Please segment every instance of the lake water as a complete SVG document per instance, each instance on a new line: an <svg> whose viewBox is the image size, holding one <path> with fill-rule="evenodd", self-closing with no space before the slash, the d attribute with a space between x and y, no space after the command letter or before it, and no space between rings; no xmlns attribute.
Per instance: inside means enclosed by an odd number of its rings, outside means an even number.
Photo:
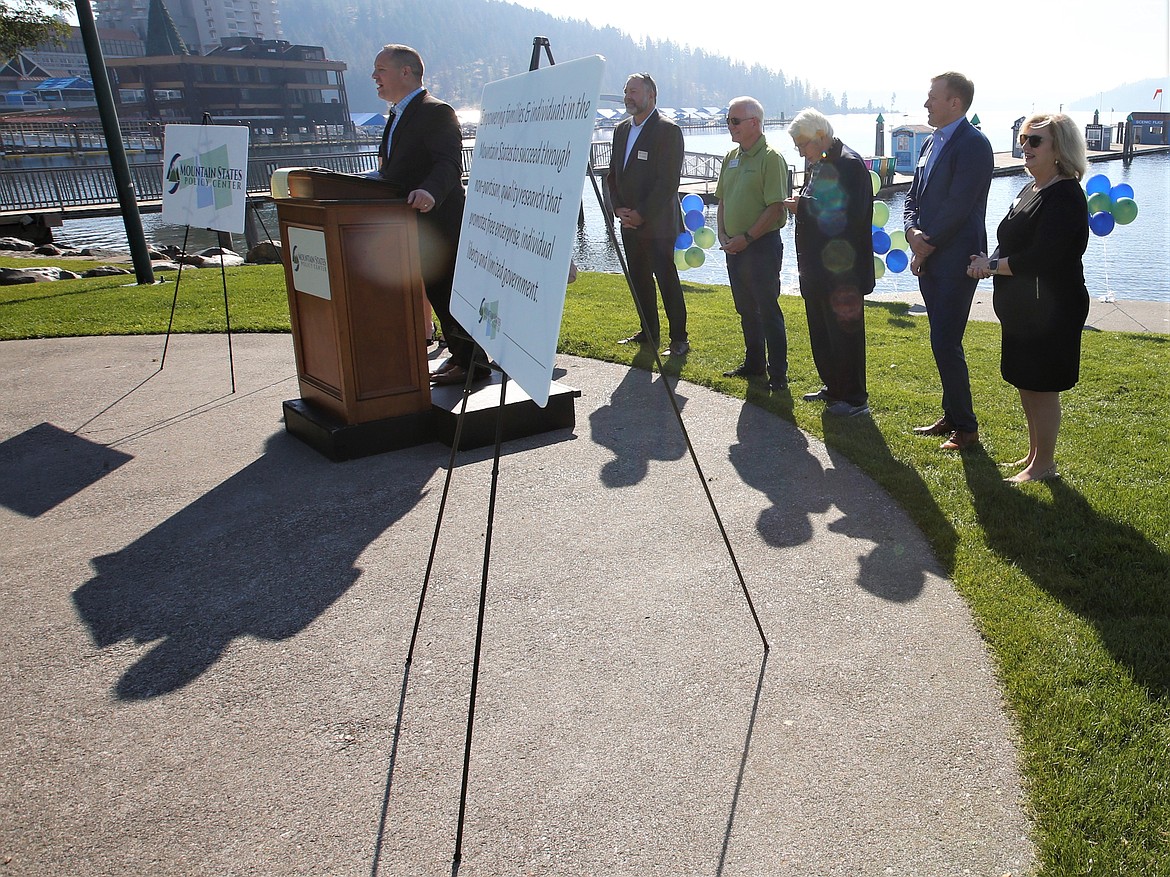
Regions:
<svg viewBox="0 0 1170 877"><path fill-rule="evenodd" d="M1170 301L1170 154L1141 156L1128 163L1116 159L1090 165L1090 175L1104 173L1114 185L1125 182L1133 187L1140 212L1136 220L1104 237L1091 236L1084 261L1088 291L1093 298ZM620 272L617 254L606 233L603 215L589 180L585 181L583 195L585 223L575 242L574 258L581 270ZM64 245L127 249L124 228L120 217L68 221L54 236ZM830 116L837 135L864 156L874 153L876 115L851 114ZM993 179L989 193L987 220L989 240L994 247L995 230L1014 197L1030 178L1025 173ZM706 251L705 265L684 272L684 281L725 285L728 281L723 253L716 248ZM981 115L982 129L998 153L1011 148L1012 124L1022 114ZM686 131L686 147L689 151L723 154L733 146L725 131ZM156 244L182 244L185 228L163 224L159 214L144 214L142 219L147 239ZM906 270L901 273L887 272L877 283L875 295L917 290L917 280ZM785 293L798 291L791 223L784 229L785 255L782 282ZM769 142L778 147L792 166L802 167L789 135L783 128L768 129ZM887 230L901 227L904 192L883 198L891 210ZM924 123L922 115L889 114L885 124L887 155L892 129L903 124ZM191 229L188 250L216 246L215 236L208 231ZM278 234L274 208L262 209L261 218L271 235ZM1080 124L1092 122L1091 113L1072 113ZM706 208L708 224L715 227L715 207ZM1103 114L1101 124L1112 124L1120 119ZM243 249L242 236L237 236L237 249Z"/></svg>

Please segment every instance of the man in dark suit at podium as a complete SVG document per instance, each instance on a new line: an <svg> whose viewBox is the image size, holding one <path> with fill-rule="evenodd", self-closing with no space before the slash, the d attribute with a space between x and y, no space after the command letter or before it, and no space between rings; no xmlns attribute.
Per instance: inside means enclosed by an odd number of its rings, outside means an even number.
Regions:
<svg viewBox="0 0 1170 877"><path fill-rule="evenodd" d="M607 179L615 216L620 220L622 239L633 289L645 322L636 334L619 342L658 345L660 326L654 280L657 279L669 327L670 344L663 355L685 356L689 351L686 307L674 257L674 244L682 228L678 195L685 140L677 125L656 110L656 86L649 73L630 74L624 89L625 106L631 117L621 122L615 130Z"/></svg>
<svg viewBox="0 0 1170 877"><path fill-rule="evenodd" d="M379 176L405 193L407 204L418 211L423 280L428 299L439 319L450 356L431 376L432 384L464 384L476 347L450 312L457 247L465 200L462 178L462 141L459 123L452 107L430 95L422 84L424 68L420 53L407 45L389 44L376 57L372 74L378 96L390 104L390 114L381 142ZM489 371L482 366L477 369L476 379L487 378Z"/></svg>

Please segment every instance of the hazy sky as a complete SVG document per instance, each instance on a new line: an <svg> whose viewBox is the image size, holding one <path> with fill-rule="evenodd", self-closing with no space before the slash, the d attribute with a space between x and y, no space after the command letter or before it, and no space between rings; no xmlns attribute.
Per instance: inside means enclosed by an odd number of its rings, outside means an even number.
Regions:
<svg viewBox="0 0 1170 877"><path fill-rule="evenodd" d="M952 68L969 76L976 84L976 109L1045 110L1128 83L1157 77L1169 94L1170 0L1065 1L978 0L961 13L956 2L902 3L838 0L789 4L664 0L512 0L518 4L564 18L584 19L597 26L612 25L638 38L666 39L743 61L778 68L840 98L846 92L851 106L864 106L868 100L889 106L891 94L897 93L897 108L908 112L922 105L931 75ZM814 23L821 8L828 13L821 24ZM1162 106L1170 109L1170 94Z"/></svg>

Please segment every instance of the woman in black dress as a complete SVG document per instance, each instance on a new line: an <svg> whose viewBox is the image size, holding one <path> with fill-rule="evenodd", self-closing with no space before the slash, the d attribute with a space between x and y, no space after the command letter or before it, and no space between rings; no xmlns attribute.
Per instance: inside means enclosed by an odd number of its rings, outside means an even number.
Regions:
<svg viewBox="0 0 1170 877"><path fill-rule="evenodd" d="M1064 114L1039 114L1025 121L1020 138L1026 167L1033 180L1021 190L998 229L998 249L991 255L972 255L968 275L978 279L993 277L995 312L1001 324L1001 375L1018 389L1029 432L1029 453L1012 465L1022 469L1006 481L1018 483L1059 477L1054 455L1061 417L1059 393L1074 386L1079 378L1080 340L1089 304L1082 263L1089 233L1086 197L1079 182L1088 169L1084 141L1076 124Z"/></svg>

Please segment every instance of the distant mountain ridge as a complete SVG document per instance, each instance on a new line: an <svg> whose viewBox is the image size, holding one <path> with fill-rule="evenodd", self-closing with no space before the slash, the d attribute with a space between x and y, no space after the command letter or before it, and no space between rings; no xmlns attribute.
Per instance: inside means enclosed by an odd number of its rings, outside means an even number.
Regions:
<svg viewBox="0 0 1170 877"><path fill-rule="evenodd" d="M1170 83L1157 79L1147 79L1136 82L1124 84L1097 95L1081 98L1070 103L1069 110L1099 110L1104 114L1123 114L1116 121L1121 121L1124 116L1136 110L1159 111L1170 111ZM1158 88L1165 89L1160 99L1152 97Z"/></svg>
<svg viewBox="0 0 1170 877"><path fill-rule="evenodd" d="M848 112L847 96L823 93L808 82L759 65L751 65L667 41L637 41L614 27L597 28L583 21L560 19L501 0L280 0L285 38L295 43L323 46L329 59L347 62L346 87L351 112L377 112L385 109L368 77L375 55L385 43L405 43L419 50L426 65L425 83L434 94L458 108L478 107L486 83L528 71L534 36L548 37L554 59L563 61L594 54L604 55L607 62L602 94L620 94L629 72L648 71L657 81L660 105L675 107L725 106L734 95L750 94L761 100L769 116L790 115L809 105L828 113ZM856 108L872 112L884 109L870 105Z"/></svg>

